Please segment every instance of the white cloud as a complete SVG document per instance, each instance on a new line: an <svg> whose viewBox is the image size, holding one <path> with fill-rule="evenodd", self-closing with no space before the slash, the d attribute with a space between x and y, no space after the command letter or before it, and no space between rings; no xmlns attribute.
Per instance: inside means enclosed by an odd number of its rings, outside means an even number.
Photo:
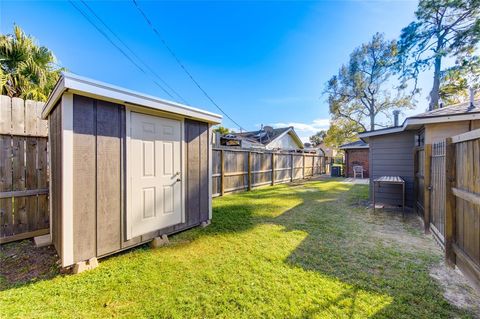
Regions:
<svg viewBox="0 0 480 319"><path fill-rule="evenodd" d="M293 126L296 132L299 136L303 142L308 142L310 136L316 133L321 130L328 130L331 121L327 118L321 118L319 119L314 119L311 123L291 122L282 122L270 124L274 127L282 127Z"/></svg>

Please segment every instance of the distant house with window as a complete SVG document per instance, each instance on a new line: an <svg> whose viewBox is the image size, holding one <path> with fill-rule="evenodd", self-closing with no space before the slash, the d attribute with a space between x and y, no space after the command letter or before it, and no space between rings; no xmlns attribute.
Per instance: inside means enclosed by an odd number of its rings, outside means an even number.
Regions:
<svg viewBox="0 0 480 319"><path fill-rule="evenodd" d="M303 143L296 133L293 127L275 128L268 126L262 126L261 130L256 131L237 133L230 133L220 137L220 145L224 147L249 148L256 149L262 149L278 151L285 151L294 152L301 151L305 148Z"/></svg>

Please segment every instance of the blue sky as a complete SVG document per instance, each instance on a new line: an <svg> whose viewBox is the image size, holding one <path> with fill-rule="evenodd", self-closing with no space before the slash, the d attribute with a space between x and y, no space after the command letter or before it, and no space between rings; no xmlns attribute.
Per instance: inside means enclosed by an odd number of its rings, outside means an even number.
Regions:
<svg viewBox="0 0 480 319"><path fill-rule="evenodd" d="M276 126L293 125L304 140L316 131L328 127L328 106L322 93L325 83L347 59L354 48L369 40L375 32L384 32L387 38L397 38L401 29L412 21L417 1L366 1L274 2L270 1L256 2L202 2L163 2L138 0L139 4L151 19L169 45L202 86L231 117L247 130L257 129L262 123ZM24 30L53 51L62 65L77 74L165 98L171 99L152 82L151 78L140 72L76 11L70 3L61 1L34 1L26 2L1 0L0 5L0 33L10 32L14 23L20 25ZM88 1L90 6L129 47L172 87L194 106L218 112L183 72L139 14L131 1ZM429 74L424 74L419 81L426 97L432 83ZM420 97L417 109L405 113L407 115L424 111L427 103L424 97ZM235 129L234 124L225 117L223 125Z"/></svg>

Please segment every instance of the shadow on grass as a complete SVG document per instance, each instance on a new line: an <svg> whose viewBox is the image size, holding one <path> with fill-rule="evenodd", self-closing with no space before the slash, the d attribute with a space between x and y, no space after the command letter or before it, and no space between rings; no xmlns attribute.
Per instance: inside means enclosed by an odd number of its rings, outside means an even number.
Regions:
<svg viewBox="0 0 480 319"><path fill-rule="evenodd" d="M358 207L357 203L362 203L368 186L356 185L348 192L344 192L337 200L320 202L315 195L305 193L300 195L304 204L300 207L296 207L275 218L275 223L284 226L286 231L300 230L309 234L285 260L290 265L317 272L353 286L353 292L362 290L393 297L392 302L375 314L375 318L393 317L398 318L444 318L467 314L451 305L443 298L440 288L429 275L430 266L439 261L441 257L422 247L407 249L393 245L386 245L372 235L369 223L364 220L372 218L364 207ZM313 308L304 313L304 317L310 317L319 309ZM390 221L380 215L379 226ZM403 232L407 232L409 226L400 224ZM355 314L353 301L351 315ZM410 223L415 221L412 216Z"/></svg>
<svg viewBox="0 0 480 319"><path fill-rule="evenodd" d="M287 251L284 262L293 268L297 267L351 286L348 290L332 300L318 303L304 310L300 317L314 317L326 309L341 304L349 303L348 317L358 316L356 309L357 294L363 291L390 296L392 301L376 313L375 317L415 318L453 317L462 313L448 304L442 297L440 288L429 278L428 269L430 265L438 260L438 255L421 249L405 251L398 247L386 245L372 235L372 225L364 220L368 217L366 209L357 205L368 195L367 186L324 181L275 186L215 199L213 223L205 229L194 229L173 237L172 242L188 245L205 237L212 238L217 235L235 235L241 233L245 233L262 224L270 224L282 226L280 231L289 232L301 231L307 235L291 252ZM389 220L379 221L380 227Z"/></svg>
<svg viewBox="0 0 480 319"><path fill-rule="evenodd" d="M227 196L218 200L214 213L215 217L212 227L205 234L225 233L246 231L262 223L269 223L283 226L285 231L302 231L309 234L284 261L292 266L297 267L339 280L352 286L351 290L334 302L341 302L347 299L352 300L350 317L355 316L355 293L362 290L392 297L392 302L373 316L380 318L388 317L403 318L421 317L436 318L451 317L468 314L452 306L444 299L440 288L429 275L430 266L439 261L441 257L421 247L406 249L400 246L388 245L371 234L370 227L374 224L379 227L383 227L389 223L389 217L396 219L402 229L397 231L413 236L411 224L415 224L415 217L408 218L404 225L396 214L367 215L367 210L363 205L368 194L368 186L341 184L326 188L327 182L321 181L316 183L293 185L284 185L249 193L236 194L234 199ZM317 305L303 312L302 317L312 317L326 306ZM280 202L288 204L283 208Z"/></svg>

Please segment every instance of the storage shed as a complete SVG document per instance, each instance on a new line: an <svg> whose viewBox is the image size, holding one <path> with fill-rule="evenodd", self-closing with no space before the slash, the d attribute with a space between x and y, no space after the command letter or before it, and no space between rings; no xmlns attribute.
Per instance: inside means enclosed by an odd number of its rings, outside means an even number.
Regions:
<svg viewBox="0 0 480 319"><path fill-rule="evenodd" d="M43 110L42 117L48 118L49 128L51 233L53 243L64 267L95 257L102 257L148 241L158 236L172 234L210 221L212 217L211 198L211 130L211 125L221 122L221 116L202 110L157 98L71 74L62 74Z"/></svg>

